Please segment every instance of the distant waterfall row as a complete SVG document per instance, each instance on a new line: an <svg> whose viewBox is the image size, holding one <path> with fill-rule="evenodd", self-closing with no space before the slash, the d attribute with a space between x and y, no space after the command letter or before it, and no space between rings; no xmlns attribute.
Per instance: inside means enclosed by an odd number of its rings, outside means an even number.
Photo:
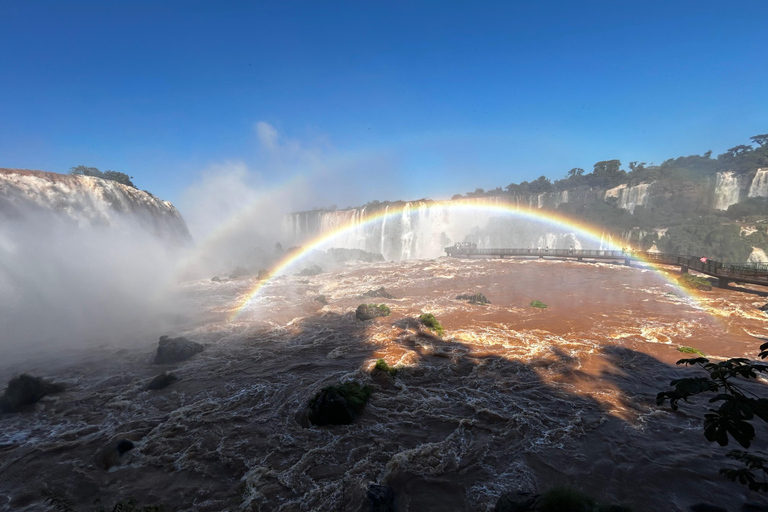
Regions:
<svg viewBox="0 0 768 512"><path fill-rule="evenodd" d="M285 237L293 244L302 245L322 236L333 237L329 246L363 250L381 254L388 260L435 258L444 255L444 248L458 242L474 242L480 247L517 247L582 248L582 243L575 234L556 229L545 220L539 221L524 220L481 207L499 205L515 207L518 203L516 198L500 197L478 199L478 209L456 209L451 201L437 202L410 202L393 206L380 206L376 209L365 208L336 211L314 211L294 213L284 217L283 230Z"/></svg>

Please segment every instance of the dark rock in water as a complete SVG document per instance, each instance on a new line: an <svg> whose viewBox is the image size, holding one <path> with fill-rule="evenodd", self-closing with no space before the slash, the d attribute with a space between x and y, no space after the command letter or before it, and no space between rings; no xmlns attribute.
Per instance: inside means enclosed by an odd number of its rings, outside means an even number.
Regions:
<svg viewBox="0 0 768 512"><path fill-rule="evenodd" d="M364 407L371 393L369 386L361 386L356 382L349 382L339 385L326 387L313 397L308 406L308 418L311 423L319 426L326 425L351 424Z"/></svg>
<svg viewBox="0 0 768 512"><path fill-rule="evenodd" d="M127 439L123 439L118 442L116 449L120 457L125 453L133 449L134 447L134 443Z"/></svg>
<svg viewBox="0 0 768 512"><path fill-rule="evenodd" d="M164 372L153 379L150 383L147 388L149 390L159 390L163 389L179 379L172 373Z"/></svg>
<svg viewBox="0 0 768 512"><path fill-rule="evenodd" d="M244 277L252 275L252 272L247 269L243 267L238 267L229 275L230 279L235 279L240 277Z"/></svg>
<svg viewBox="0 0 768 512"><path fill-rule="evenodd" d="M189 340L183 337L175 338L170 338L167 336L160 336L159 344L154 361L155 364L164 364L173 363L185 360L202 351L204 347L200 344Z"/></svg>
<svg viewBox="0 0 768 512"><path fill-rule="evenodd" d="M380 288L376 290L372 289L362 294L359 298L381 298L392 299L395 297L386 291L384 287L380 287Z"/></svg>
<svg viewBox="0 0 768 512"><path fill-rule="evenodd" d="M768 303L759 308L761 311L768 312Z"/></svg>
<svg viewBox="0 0 768 512"><path fill-rule="evenodd" d="M526 494L508 493L501 496L498 500L494 508L494 512L526 512L535 510L536 498Z"/></svg>
<svg viewBox="0 0 768 512"><path fill-rule="evenodd" d="M63 385L46 381L41 378L31 376L26 374L22 374L9 381L8 386L0 400L0 412L15 412L21 407L35 403L47 395L61 392L65 389Z"/></svg>
<svg viewBox="0 0 768 512"><path fill-rule="evenodd" d="M215 276L211 278L211 282L221 282L221 279L217 276Z"/></svg>
<svg viewBox="0 0 768 512"><path fill-rule="evenodd" d="M340 263L348 261L358 261L371 262L384 261L383 255L379 253L373 253L358 249L330 248L326 253L333 258L336 262Z"/></svg>
<svg viewBox="0 0 768 512"><path fill-rule="evenodd" d="M693 512L729 512L725 508L708 504L702 503L691 505L690 510Z"/></svg>
<svg viewBox="0 0 768 512"><path fill-rule="evenodd" d="M321 274L323 271L323 269L317 265L312 265L312 266L302 269L298 274L298 275L303 276L315 276Z"/></svg>
<svg viewBox="0 0 768 512"><path fill-rule="evenodd" d="M97 452L94 458L95 464L100 468L106 470L112 467L124 463L129 456L125 454L133 450L135 446L133 441L125 437L125 434L113 438Z"/></svg>
<svg viewBox="0 0 768 512"><path fill-rule="evenodd" d="M329 303L324 295L320 295L314 298L315 301L323 305L327 305Z"/></svg>
<svg viewBox="0 0 768 512"><path fill-rule="evenodd" d="M479 293L477 294L462 294L457 296L456 299L461 300L467 300L469 303L482 305L486 304L490 304L490 301L486 298L484 294Z"/></svg>
<svg viewBox="0 0 768 512"><path fill-rule="evenodd" d="M364 321L379 317L386 317L391 313L390 309L384 304L379 305L373 304L360 304L356 310L356 318L359 320Z"/></svg>
<svg viewBox="0 0 768 512"><path fill-rule="evenodd" d="M394 491L390 487L376 484L370 484L367 491L367 495L370 505L370 512L394 512L397 510Z"/></svg>

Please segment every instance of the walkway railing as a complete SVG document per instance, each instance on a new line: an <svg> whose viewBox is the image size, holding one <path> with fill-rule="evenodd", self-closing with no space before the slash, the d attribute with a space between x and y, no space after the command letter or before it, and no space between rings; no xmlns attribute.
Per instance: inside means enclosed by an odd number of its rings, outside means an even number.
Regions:
<svg viewBox="0 0 768 512"><path fill-rule="evenodd" d="M720 279L720 286L724 286L730 281L743 282L768 286L768 268L756 267L748 267L741 265L724 265L723 263L705 258L644 251L627 251L594 249L588 250L564 249L549 249L529 248L525 249L511 248L484 249L465 246L453 246L445 248L447 255L452 257L495 256L502 258L507 257L535 257L540 258L553 257L560 258L624 260L627 265L632 261L643 261L667 265L680 266L682 271L694 270Z"/></svg>

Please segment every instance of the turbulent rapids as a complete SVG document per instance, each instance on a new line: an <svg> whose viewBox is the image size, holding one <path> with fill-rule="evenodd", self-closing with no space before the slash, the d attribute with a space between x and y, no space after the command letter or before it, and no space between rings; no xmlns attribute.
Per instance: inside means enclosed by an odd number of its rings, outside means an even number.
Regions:
<svg viewBox="0 0 768 512"><path fill-rule="evenodd" d="M366 488L373 482L393 488L401 511L490 511L503 492L539 492L561 484L578 486L606 502L630 504L635 510L683 511L698 501L731 508L759 498L716 474L727 449L707 444L700 429L707 403L701 399L675 413L655 406L655 395L673 379L692 371L674 367L681 346L692 346L712 357L753 357L768 329L759 292L715 289L692 299L652 269L559 261L439 259L347 264L314 276L287 274L270 279L232 323L230 313L255 286L256 277L182 283L177 294L198 305L198 311L172 332L147 333L128 347L40 355L36 360L0 366L2 380L26 371L66 385L66 392L46 397L32 409L1 418L0 510L42 510L44 490L80 505L134 496L144 504L164 504L169 510L367 511ZM308 400L324 386L353 379L370 384L374 392L363 413L352 425L309 427L301 414ZM203 352L175 365L152 365L158 335L183 336L204 345ZM124 437L136 445L108 470L101 468L103 448ZM392 315L364 322L355 319L355 307L371 300L389 305ZM400 370L393 380L372 379L371 370L379 357ZM163 371L171 371L180 379L161 391L146 390L151 379ZM442 338L418 323L418 316L432 312L446 328ZM483 293L492 303L478 306L456 299L457 295ZM393 299L360 299L364 292L384 286ZM534 299L547 304L547 309L529 307Z"/></svg>

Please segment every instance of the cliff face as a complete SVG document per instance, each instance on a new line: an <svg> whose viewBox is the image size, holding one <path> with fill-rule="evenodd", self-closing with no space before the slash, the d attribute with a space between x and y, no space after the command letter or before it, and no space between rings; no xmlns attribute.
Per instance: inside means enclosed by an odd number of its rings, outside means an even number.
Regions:
<svg viewBox="0 0 768 512"><path fill-rule="evenodd" d="M182 244L192 241L186 224L176 208L169 201L164 201L146 192L112 181L86 176L68 175L30 170L0 168L0 214L7 219L21 219L34 214L53 214L70 220L80 226L107 226L113 224L120 217L138 222L141 226L159 238L169 242Z"/></svg>
<svg viewBox="0 0 768 512"><path fill-rule="evenodd" d="M509 194L461 199L463 203L476 200L480 204L501 204L519 209L538 209L559 210L566 215L580 207L597 211L607 203L624 210L626 228L618 230L607 228L603 241L585 239L583 234L569 232L545 222L533 223L499 218L498 214L481 211L456 211L451 209L452 201L422 201L372 205L366 207L332 211L319 210L295 213L286 216L283 223L283 235L291 244L303 244L320 235L341 231L332 244L337 247L353 248L380 253L387 259L431 258L441 256L445 246L458 242L474 242L480 247L598 248L611 243L637 245L649 236L645 245L651 246L665 234L671 215L658 214L648 226L649 211L674 211L678 207L700 216L712 212L726 210L732 205L753 197L768 197L768 168L761 168L749 173L719 172L711 178L698 181L682 180L620 185L609 189L583 187L561 191L522 195ZM402 213L381 216L374 221L366 220L371 214L388 213L391 209ZM598 219L592 225L602 225Z"/></svg>

